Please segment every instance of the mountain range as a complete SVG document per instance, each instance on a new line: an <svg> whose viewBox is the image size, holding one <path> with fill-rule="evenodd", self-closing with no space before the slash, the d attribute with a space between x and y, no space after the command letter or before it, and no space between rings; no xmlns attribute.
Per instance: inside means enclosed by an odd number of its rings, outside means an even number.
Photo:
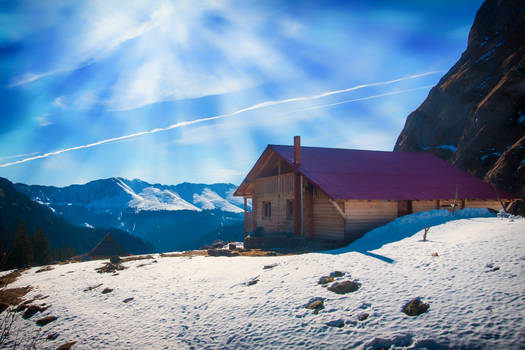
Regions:
<svg viewBox="0 0 525 350"><path fill-rule="evenodd" d="M51 209L32 200L27 196L17 191L11 182L6 179L0 177L0 248L10 249L14 241L14 233L22 220L29 234L37 230L42 230L47 237L53 249L66 247L75 249L79 253L85 253L92 249L107 233L111 233L129 253L140 254L153 252L155 248L149 243L122 230L81 227L73 225L55 214Z"/></svg>
<svg viewBox="0 0 525 350"><path fill-rule="evenodd" d="M85 184L63 187L17 184L13 185L16 190L28 196L34 201L47 207L60 217L75 225L96 228L114 228L122 230L153 243L159 251L194 249L215 239L234 240L242 240L243 200L232 196L237 186L223 183L207 185L203 184L183 183L176 185L153 184L137 179L129 180L124 178L117 177L92 181Z"/></svg>

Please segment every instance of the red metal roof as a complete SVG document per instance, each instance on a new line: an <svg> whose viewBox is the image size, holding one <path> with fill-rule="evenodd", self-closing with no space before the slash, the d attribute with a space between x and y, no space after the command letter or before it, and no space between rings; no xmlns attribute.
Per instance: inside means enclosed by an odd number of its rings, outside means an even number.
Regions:
<svg viewBox="0 0 525 350"><path fill-rule="evenodd" d="M417 200L450 199L455 198L456 184L458 188L458 198L482 199L515 198L511 193L498 189L498 195L492 186L473 176L454 167L430 153L422 152L394 152L308 147L301 146L301 163L297 170L334 200L356 199L371 200ZM268 147L273 150L287 162L293 166L293 146L269 145Z"/></svg>

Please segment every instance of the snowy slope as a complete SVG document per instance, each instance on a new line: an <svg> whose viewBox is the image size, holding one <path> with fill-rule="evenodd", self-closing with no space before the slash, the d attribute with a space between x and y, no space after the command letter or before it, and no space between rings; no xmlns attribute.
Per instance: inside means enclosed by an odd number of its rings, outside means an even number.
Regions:
<svg viewBox="0 0 525 350"><path fill-rule="evenodd" d="M232 212L237 213L242 213L245 211L238 207L219 195L208 188L205 188L200 195L196 193L193 196L193 202L201 208L204 209L220 209L224 211Z"/></svg>
<svg viewBox="0 0 525 350"><path fill-rule="evenodd" d="M183 200L179 195L168 190L161 190L154 187L147 187L132 200L128 204L130 208L134 208L138 211L145 210L188 210L201 211L202 209L194 205ZM240 208L234 207L238 209L242 211ZM209 208L202 208L207 209Z"/></svg>
<svg viewBox="0 0 525 350"><path fill-rule="evenodd" d="M59 319L41 328L42 349L52 349L72 340L78 349L190 349L312 348L317 349L377 348L442 349L456 348L525 349L525 220L494 217L468 217L475 215L489 216L485 211L464 211L454 217L444 210L406 216L373 231L343 250L290 256L264 257L206 257L180 258L156 257L156 263L147 260L124 263L128 268L116 275L95 273L94 269L102 265L100 261L54 266L54 270L36 274L34 268L27 271L10 287L33 286L30 296L39 294L50 295L45 301L52 306L36 318L55 314ZM336 270L347 272L346 278L360 281L361 289L349 294L338 296L317 284L318 278ZM402 305L417 295L431 305L427 313L411 318L400 311ZM325 308L316 314L304 307L314 297L324 298ZM38 329L32 319L18 321L25 335ZM442 223L429 229L427 242L421 242L422 232L416 230L433 222ZM343 328L330 327L326 323L340 319L346 321ZM55 331L61 335L54 341L45 340L45 336ZM359 322L358 317L363 311L369 314L368 319ZM83 289L101 283L100 287L89 292ZM252 278L258 278L258 284L246 285ZM107 294L100 293L105 287L115 289ZM263 270L263 265L278 264L274 268ZM128 297L135 298L127 304L122 302Z"/></svg>

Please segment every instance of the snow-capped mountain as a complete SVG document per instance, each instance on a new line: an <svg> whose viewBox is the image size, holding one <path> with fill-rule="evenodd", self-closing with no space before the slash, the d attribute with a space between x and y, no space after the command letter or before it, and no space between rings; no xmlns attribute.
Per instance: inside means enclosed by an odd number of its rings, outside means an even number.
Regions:
<svg viewBox="0 0 525 350"><path fill-rule="evenodd" d="M232 196L237 186L230 184L203 184L183 183L176 185L151 184L139 179L130 180L117 177L92 181L82 185L73 185L62 187L16 184L15 188L41 204L45 205L69 222L80 226L104 228L118 228L153 242L160 251L195 248L215 238L230 239L240 239L242 235L242 212L243 200Z"/></svg>
<svg viewBox="0 0 525 350"><path fill-rule="evenodd" d="M192 210L196 211L217 209L234 213L242 213L242 199L231 196L236 188L234 184L213 184L209 185L201 184L184 183L177 185L171 185L151 184L138 179L131 180L117 177L92 181L83 185L74 185L62 187L16 184L16 189L24 193L34 200L46 205L58 211L65 206L81 206L92 212L116 213L131 209L136 212L144 210L148 211L157 210Z"/></svg>

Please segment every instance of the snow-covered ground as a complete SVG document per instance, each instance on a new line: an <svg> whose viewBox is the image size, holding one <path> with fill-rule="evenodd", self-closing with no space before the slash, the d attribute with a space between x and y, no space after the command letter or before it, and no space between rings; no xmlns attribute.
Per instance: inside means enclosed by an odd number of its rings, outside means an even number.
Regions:
<svg viewBox="0 0 525 350"><path fill-rule="evenodd" d="M94 272L104 262L98 261L54 266L54 270L40 273L32 268L9 287L31 285L35 287L28 296L42 294L50 296L42 301L52 305L46 312L18 322L26 335L39 329L33 321L48 314L59 318L42 328L40 337L56 332L60 334L56 340L43 340L40 347L51 350L66 342L77 341L73 349L141 349L308 348L323 349L374 348L446 349L450 348L525 349L525 219L494 217L467 217L488 212L465 211L452 218L447 211L434 211L406 216L373 231L347 248L330 252L277 257L156 257L156 263L145 260L124 263L128 268L115 275ZM360 290L344 295L334 294L317 283L319 278L337 270L347 273L341 279L359 280ZM402 306L413 297L420 297L431 306L426 313L411 318L400 311ZM324 298L324 308L317 314L304 306L315 297ZM423 233L420 229L431 224L440 224L429 229L427 242L421 241ZM326 323L340 319L346 321L343 328L330 327ZM370 316L364 321L357 320L363 312ZM101 283L99 287L88 292L84 289ZM113 288L112 293L102 294L103 288ZM135 298L125 304L123 300L131 297ZM262 267L277 264L268 270ZM257 283L248 285L255 278Z"/></svg>

